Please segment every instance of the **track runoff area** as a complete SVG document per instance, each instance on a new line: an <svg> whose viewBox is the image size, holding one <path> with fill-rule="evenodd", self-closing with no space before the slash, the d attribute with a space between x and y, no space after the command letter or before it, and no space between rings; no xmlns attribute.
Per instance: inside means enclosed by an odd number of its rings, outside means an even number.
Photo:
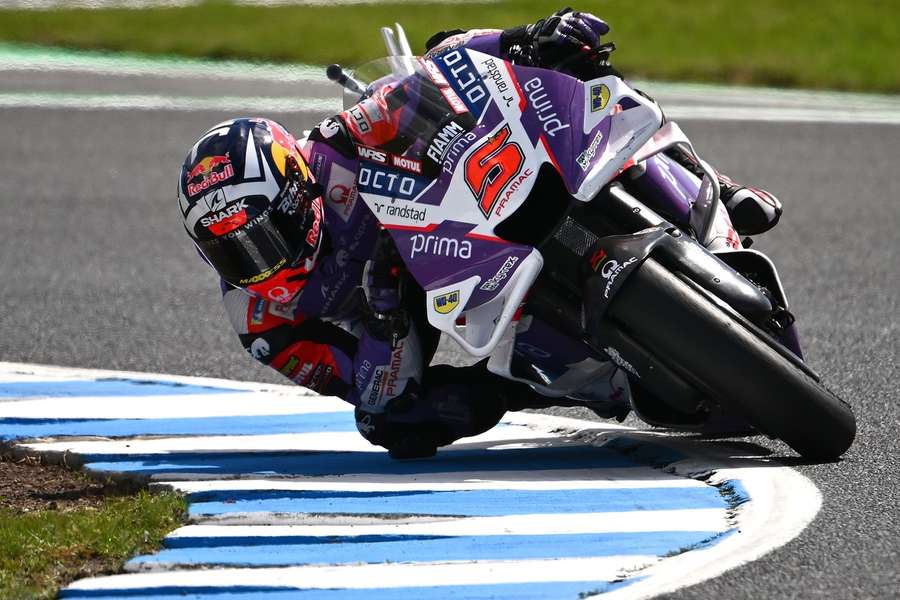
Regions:
<svg viewBox="0 0 900 600"><path fill-rule="evenodd" d="M731 457L700 444L611 425L536 414L511 413L492 431L442 449L433 460L395 461L357 435L349 405L335 398L317 396L295 386L264 385L224 380L0 363L0 436L22 453L40 453L100 476L135 478L185 493L189 501L189 523L168 535L160 552L130 559L124 574L77 581L61 592L61 598L398 598L575 598L580 597L647 598L707 579L760 556L794 538L816 516L822 499L814 485L795 471L757 457Z"/></svg>

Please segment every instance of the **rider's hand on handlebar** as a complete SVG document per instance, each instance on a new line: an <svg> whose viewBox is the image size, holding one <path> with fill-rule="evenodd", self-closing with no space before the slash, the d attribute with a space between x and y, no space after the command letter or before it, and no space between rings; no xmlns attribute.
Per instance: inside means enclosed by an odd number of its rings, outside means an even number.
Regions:
<svg viewBox="0 0 900 600"><path fill-rule="evenodd" d="M376 313L386 314L401 308L401 279L403 262L397 251L393 241L385 231L381 231L371 260L367 261L363 275L362 286L369 308Z"/></svg>
<svg viewBox="0 0 900 600"><path fill-rule="evenodd" d="M530 40L536 58L541 66L552 66L575 53L591 49L599 45L601 36L609 33L609 27L604 21L589 13L574 12L569 8L565 8L551 16L527 27L526 35Z"/></svg>

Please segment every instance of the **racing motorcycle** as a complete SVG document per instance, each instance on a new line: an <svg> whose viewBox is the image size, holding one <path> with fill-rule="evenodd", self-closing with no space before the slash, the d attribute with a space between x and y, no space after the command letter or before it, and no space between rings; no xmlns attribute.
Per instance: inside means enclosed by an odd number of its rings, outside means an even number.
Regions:
<svg viewBox="0 0 900 600"><path fill-rule="evenodd" d="M726 418L786 443L807 459L834 460L850 447L857 429L851 407L823 386L819 377L803 360L784 288L771 259L741 242L723 206L716 174L675 122L665 120L659 107L608 68L609 43L577 56L581 64L552 70L521 66L459 46L428 57L413 57L401 27L381 30L390 56L347 72L333 64L328 76L344 86L344 105L362 127L374 110L401 113L402 131L389 145L357 147L360 161L356 184L360 197L388 231L411 276L424 291L428 323L450 337L472 357L489 357L489 371L528 384L546 397L589 400L609 408L607 416L625 416L616 407L626 406L651 426L695 430ZM695 176L666 154L673 147L690 155L704 176Z"/></svg>

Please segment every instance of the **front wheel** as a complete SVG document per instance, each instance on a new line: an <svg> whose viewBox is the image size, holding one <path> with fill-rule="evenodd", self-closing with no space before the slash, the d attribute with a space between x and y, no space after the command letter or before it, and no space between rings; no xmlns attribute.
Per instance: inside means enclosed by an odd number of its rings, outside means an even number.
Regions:
<svg viewBox="0 0 900 600"><path fill-rule="evenodd" d="M725 408L744 417L761 432L782 440L804 457L816 460L834 460L844 453L853 442L856 430L855 416L848 405L783 356L768 343L710 300L651 258L646 260L636 272L631 274L608 309L607 316L628 331L662 362L679 373Z"/></svg>

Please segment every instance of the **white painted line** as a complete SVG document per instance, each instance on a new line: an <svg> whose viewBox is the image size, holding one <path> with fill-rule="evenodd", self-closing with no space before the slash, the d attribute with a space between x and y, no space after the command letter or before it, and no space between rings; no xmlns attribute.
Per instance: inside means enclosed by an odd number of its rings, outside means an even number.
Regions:
<svg viewBox="0 0 900 600"><path fill-rule="evenodd" d="M794 107L822 109L865 108L879 108L900 111L900 96L871 93L850 92L742 86L727 86L708 83L684 83L636 80L632 82L634 86L656 98L665 98L667 103L702 103L734 105L749 107Z"/></svg>
<svg viewBox="0 0 900 600"><path fill-rule="evenodd" d="M90 73L107 76L149 76L167 78L266 81L281 83L313 82L326 83L334 87L334 97L340 96L340 88L326 79L324 66L300 64L287 64L230 60L217 61L168 56L156 57L124 53L110 53L0 44L0 71L30 71Z"/></svg>
<svg viewBox="0 0 900 600"><path fill-rule="evenodd" d="M24 108L82 110L136 110L184 112L201 111L241 112L248 114L263 114L277 112L337 113L342 107L339 100L316 97L252 97L230 96L210 97L110 94L89 94L13 92L0 94L0 108ZM667 116L672 119L715 121L749 121L803 123L849 123L895 125L900 124L900 111L892 109L827 109L729 106L715 105L676 105L662 103Z"/></svg>
<svg viewBox="0 0 900 600"><path fill-rule="evenodd" d="M48 442L28 442L20 445L36 451L69 452L88 455L123 454L163 454L189 452L265 452L276 451L331 452L349 451L356 452L384 452L380 447L374 446L354 431L261 435L178 436L146 439L136 438L109 440L89 440L79 441L67 440ZM506 440L510 434L499 429L493 429L475 438L466 438L462 443L487 443ZM517 440L540 440L542 446L548 446L547 434L522 427L516 429L515 436ZM268 414L314 414L314 412L279 405L277 411L260 409ZM252 407L245 406L236 414L240 416L253 415ZM347 413L347 422L352 424L353 414L348 405L340 408ZM185 402L193 402L189 397ZM522 447L536 447L534 443L529 446Z"/></svg>
<svg viewBox="0 0 900 600"><path fill-rule="evenodd" d="M713 121L750 121L808 123L850 123L896 125L900 123L900 110L821 109L753 107L702 105L663 105L664 111L669 119L679 119Z"/></svg>
<svg viewBox="0 0 900 600"><path fill-rule="evenodd" d="M383 452L381 448L372 445L355 432L316 433L267 435L184 436L145 439L139 438L130 438L118 440L99 440L40 442L27 442L19 445L40 452L69 452L97 457L101 460L103 455L164 455L173 453L216 452L240 453L289 451L308 452L342 451L363 452ZM352 413L347 411L348 422L352 422Z"/></svg>
<svg viewBox="0 0 900 600"><path fill-rule="evenodd" d="M373 535L438 535L461 536L512 535L537 535L671 531L722 531L728 529L727 516L725 509L684 509L676 510L582 513L559 515L536 514L495 517L472 517L436 520L428 522L396 523L382 521L377 524L364 525L352 524L336 525L332 524L247 526L243 525L187 525L171 533L168 538L261 537L313 536L318 537Z"/></svg>
<svg viewBox="0 0 900 600"><path fill-rule="evenodd" d="M463 585L578 581L591 580L601 581L614 579L624 570L633 570L658 562L657 556L628 555L598 558L502 561L479 561L459 563L431 563L409 564L404 563L358 564L343 566L309 566L278 568L195 570L117 575L77 581L68 587L73 590L136 589L159 587L208 587L249 586L272 587L280 586L307 589L351 589Z"/></svg>
<svg viewBox="0 0 900 600"><path fill-rule="evenodd" d="M112 380L132 379L168 383L176 383L185 385L237 389L266 393L271 392L314 397L318 399L329 398L314 393L295 385L283 385L205 377L172 375L146 372L83 368L0 361L0 382L47 381L91 381L99 379ZM337 402L345 403L333 398Z"/></svg>
<svg viewBox="0 0 900 600"><path fill-rule="evenodd" d="M338 112L341 108L340 101L310 97L289 97L285 98L265 97L242 97L234 96L202 97L150 95L121 95L50 93L0 93L0 108L33 108L79 110L147 110L170 111L239 111L254 115L276 112Z"/></svg>
<svg viewBox="0 0 900 600"><path fill-rule="evenodd" d="M900 98L890 95L722 86L707 84L694 84L636 81L635 85L655 97L669 117L676 119L715 121L746 121L800 123L852 123L894 125L900 124ZM108 76L137 75L172 78L294 82L327 82L323 67L303 64L291 65L237 61L222 61L106 54L94 52L36 48L0 44L0 71L37 70L45 72L84 72ZM194 111L199 110L248 111L254 113L310 111L336 112L341 109L338 89L335 85L333 98L305 97L215 98L79 94L15 93L0 94L0 108L24 107L78 110L149 110Z"/></svg>
<svg viewBox="0 0 900 600"><path fill-rule="evenodd" d="M59 9L129 9L136 10L152 8L173 8L200 5L204 0L1 0L0 9L52 10ZM251 6L300 6L359 5L387 3L394 4L414 3L419 4L488 4L496 0L232 0L232 4Z"/></svg>
<svg viewBox="0 0 900 600"><path fill-rule="evenodd" d="M595 469L591 470L592 477L580 479L571 477L571 471L566 471L564 479L560 479L560 473L556 470L533 470L524 475L519 471L515 474L518 478L499 478L497 472L485 473L486 478L472 477L478 472L468 471L461 477L458 473L455 480L434 481L431 473L427 482L405 476L392 480L380 473L374 481L372 475L342 475L338 477L308 476L294 476L290 479L257 479L194 481L158 481L155 486L168 486L185 493L228 491L234 492L264 490L285 491L335 491L386 492L428 490L438 491L498 489L517 490L615 489L668 488L703 488L706 484L693 479L662 473L649 473L645 467L628 468L609 469L609 479L600 478L601 470Z"/></svg>
<svg viewBox="0 0 900 600"><path fill-rule="evenodd" d="M187 418L241 416L264 414L279 415L306 413L312 414L347 410L347 404L335 399L322 402L322 398L303 394L275 396L271 394L245 393L231 394L223 393L214 397L199 395L170 395L157 397L154 406L124 402L121 396L97 397L80 397L69 406L60 406L59 399L21 400L3 406L2 413L5 418L40 418L52 414L55 419L123 419L180 417ZM47 412L52 407L54 412Z"/></svg>

